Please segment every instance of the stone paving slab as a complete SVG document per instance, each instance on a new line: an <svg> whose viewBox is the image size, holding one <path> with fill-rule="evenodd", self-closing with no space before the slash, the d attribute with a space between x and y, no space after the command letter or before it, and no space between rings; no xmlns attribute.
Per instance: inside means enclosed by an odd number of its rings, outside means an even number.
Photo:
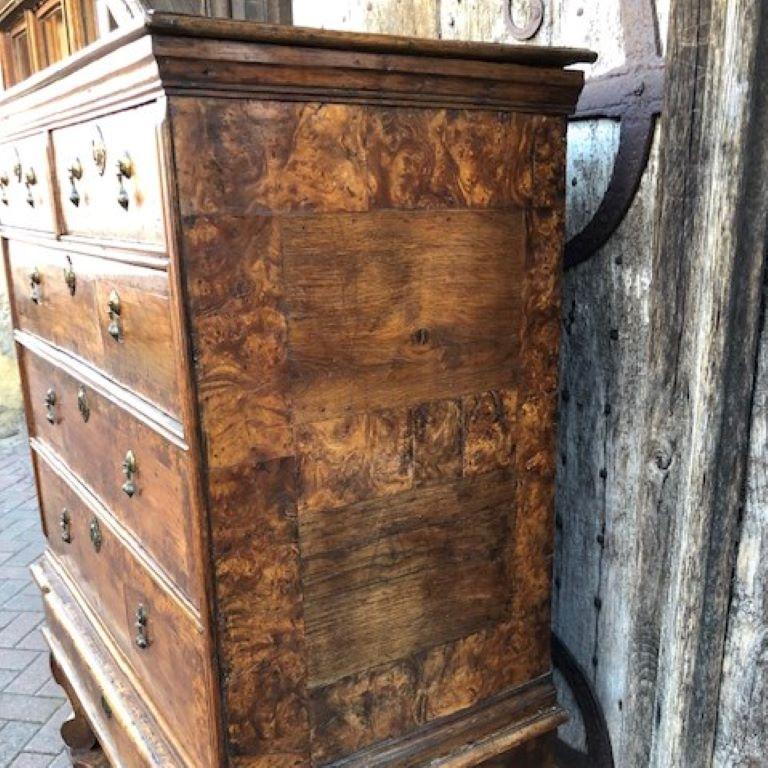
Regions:
<svg viewBox="0 0 768 768"><path fill-rule="evenodd" d="M61 689L51 678L47 649L40 631L44 618L41 598L31 578L29 567L42 553L44 545L31 470L29 451L25 436L19 435L0 441L0 768L67 768L71 765L59 733L60 724L70 716L71 711Z"/></svg>

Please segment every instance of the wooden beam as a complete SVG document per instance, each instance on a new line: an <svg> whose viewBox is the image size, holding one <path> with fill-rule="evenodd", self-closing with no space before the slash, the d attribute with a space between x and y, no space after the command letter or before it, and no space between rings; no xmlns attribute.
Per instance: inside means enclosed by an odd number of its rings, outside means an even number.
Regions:
<svg viewBox="0 0 768 768"><path fill-rule="evenodd" d="M720 694L714 761L714 766L758 766L765 760L768 725L768 677L766 673L766 629L768 625L768 603L766 597L768 586L768 316L764 316L761 336L757 380L753 408L746 495L736 568L734 574Z"/></svg>
<svg viewBox="0 0 768 768"><path fill-rule="evenodd" d="M665 768L711 767L732 571L742 505L760 316L768 213L768 117L766 82L768 6L748 0L673 0L670 22L665 116L662 128L662 171L659 189L659 222L653 260L650 348L647 369L649 399L641 443L646 462L646 477L639 496L639 528L635 552L637 567L631 634L630 680L634 690L629 698L624 760L626 765Z"/></svg>

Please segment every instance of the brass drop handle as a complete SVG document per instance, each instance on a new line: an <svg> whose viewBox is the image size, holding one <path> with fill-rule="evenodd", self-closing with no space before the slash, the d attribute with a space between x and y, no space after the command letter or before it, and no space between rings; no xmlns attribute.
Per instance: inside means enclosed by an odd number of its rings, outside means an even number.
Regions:
<svg viewBox="0 0 768 768"><path fill-rule="evenodd" d="M136 633L135 642L138 648L145 649L149 647L150 643L148 632L148 612L143 604L139 604L136 611L135 618L135 625Z"/></svg>
<svg viewBox="0 0 768 768"><path fill-rule="evenodd" d="M5 171L0 174L0 188L1 192L0 196L0 200L3 204L7 206L9 202L7 194L7 189L9 185L9 176Z"/></svg>
<svg viewBox="0 0 768 768"><path fill-rule="evenodd" d="M32 207L34 207L35 203L34 197L32 191L32 187L37 184L37 177L34 169L30 166L25 175L25 185L27 189L27 193L26 202Z"/></svg>
<svg viewBox="0 0 768 768"><path fill-rule="evenodd" d="M46 415L47 421L51 424L56 424L56 415L55 408L57 400L56 392L53 388L49 388L46 393L44 400L46 408Z"/></svg>
<svg viewBox="0 0 768 768"><path fill-rule="evenodd" d="M94 549L97 553L100 551L103 541L100 525L97 518L93 517L89 525L89 536Z"/></svg>
<svg viewBox="0 0 768 768"><path fill-rule="evenodd" d="M66 543L71 543L72 538L71 535L71 517L69 512L65 507L60 514L60 527L62 540Z"/></svg>
<svg viewBox="0 0 768 768"><path fill-rule="evenodd" d="M15 164L14 163L13 169L13 173L16 178L18 183L21 183L23 175L23 171L22 166L20 159L19 158ZM16 153L18 158L18 150Z"/></svg>
<svg viewBox="0 0 768 768"><path fill-rule="evenodd" d="M38 268L34 267L32 271L29 275L30 293L30 298L35 304L39 304L41 300L41 288L40 288L42 280L41 274Z"/></svg>
<svg viewBox="0 0 768 768"><path fill-rule="evenodd" d="M108 313L109 319L108 332L115 341L120 341L121 337L121 304L119 296L115 289L111 289L108 299Z"/></svg>
<svg viewBox="0 0 768 768"><path fill-rule="evenodd" d="M134 496L137 490L137 489L134 477L136 473L136 461L135 456L132 450L129 450L126 454L122 464L122 472L126 479L122 486L123 492L130 498Z"/></svg>
<svg viewBox="0 0 768 768"><path fill-rule="evenodd" d="M76 292L76 276L72 265L71 258L67 255L67 266L63 269L64 280L71 296L74 296Z"/></svg>
<svg viewBox="0 0 768 768"><path fill-rule="evenodd" d="M129 197L125 185L125 179L130 179L134 173L134 165L130 155L126 152L118 159L117 164L118 171L117 176L119 187L117 200L120 206L126 211L129 206Z"/></svg>
<svg viewBox="0 0 768 768"><path fill-rule="evenodd" d="M82 180L83 172L83 168L79 158L76 158L68 170L71 189L69 199L74 206L79 206L80 200L80 195L77 188L76 181Z"/></svg>
<svg viewBox="0 0 768 768"><path fill-rule="evenodd" d="M77 404L78 410L84 422L88 422L90 415L90 409L87 400L86 390L84 386L80 385L77 394Z"/></svg>

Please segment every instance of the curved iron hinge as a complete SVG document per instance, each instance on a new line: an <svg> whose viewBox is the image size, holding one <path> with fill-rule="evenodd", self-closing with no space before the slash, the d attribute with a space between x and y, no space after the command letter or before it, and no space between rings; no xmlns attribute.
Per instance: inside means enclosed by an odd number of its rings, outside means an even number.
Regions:
<svg viewBox="0 0 768 768"><path fill-rule="evenodd" d="M585 755L559 739L555 740L554 747L558 765L569 768L615 768L609 732L602 708L588 678L573 655L553 631L552 636L552 654L554 667L558 670L570 689L579 708L584 726L587 751Z"/></svg>
<svg viewBox="0 0 768 768"><path fill-rule="evenodd" d="M565 251L565 267L570 268L587 260L607 242L620 225L634 200L650 156L656 119L662 110L665 70L665 62L661 56L656 14L653 0L621 0L621 18L626 56L625 65L587 82L572 120L576 121L603 118L619 120L621 124L618 150L614 163L612 174L604 195L594 215L587 225L567 243Z"/></svg>

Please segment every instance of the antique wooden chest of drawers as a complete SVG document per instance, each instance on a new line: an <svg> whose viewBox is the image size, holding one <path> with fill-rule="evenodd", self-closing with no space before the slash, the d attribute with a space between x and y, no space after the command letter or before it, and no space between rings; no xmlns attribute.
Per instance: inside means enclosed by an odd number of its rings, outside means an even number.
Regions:
<svg viewBox="0 0 768 768"><path fill-rule="evenodd" d="M54 669L73 701L76 717L63 730L76 755L129 767L448 766L547 764L534 744L564 720L550 678L549 617L560 267L563 242L565 125L583 77L562 67L590 57L585 52L380 38L157 14L10 90L0 101L0 221L47 551L33 572L44 594Z"/></svg>

